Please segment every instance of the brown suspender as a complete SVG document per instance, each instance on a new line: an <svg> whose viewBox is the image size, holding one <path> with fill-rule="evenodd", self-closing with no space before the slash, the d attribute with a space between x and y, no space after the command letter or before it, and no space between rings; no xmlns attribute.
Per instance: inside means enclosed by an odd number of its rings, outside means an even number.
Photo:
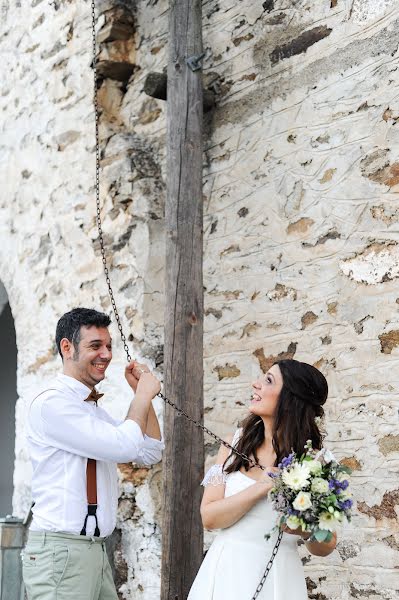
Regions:
<svg viewBox="0 0 399 600"><path fill-rule="evenodd" d="M96 460L88 457L87 462L86 476L87 498L88 508L83 527L81 531L80 535L86 535L86 530L87 520L89 516L94 516L96 524L94 534L95 538L100 536L100 531L98 526L97 513L97 488L96 465ZM98 394L94 388L86 400L94 400L97 404L97 400L104 394Z"/></svg>
<svg viewBox="0 0 399 600"><path fill-rule="evenodd" d="M96 524L94 535L96 537L100 537L100 531L98 526L97 513L97 490L96 467L96 460L92 459L87 459L86 479L87 481L87 512L82 530L81 529L80 535L87 535L86 532L87 520L89 516L94 516Z"/></svg>
<svg viewBox="0 0 399 600"><path fill-rule="evenodd" d="M96 460L92 459L88 459L86 475L87 475L87 499L89 505L97 504L97 492L96 469Z"/></svg>

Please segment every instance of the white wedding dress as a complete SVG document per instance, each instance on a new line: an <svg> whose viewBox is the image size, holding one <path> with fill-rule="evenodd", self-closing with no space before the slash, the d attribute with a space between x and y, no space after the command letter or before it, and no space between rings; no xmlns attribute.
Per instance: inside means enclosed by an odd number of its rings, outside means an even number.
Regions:
<svg viewBox="0 0 399 600"><path fill-rule="evenodd" d="M265 498L259 502L235 524L219 532L206 555L191 589L187 600L251 600L261 579L272 553L277 537L275 532L269 541L265 541L265 534L270 532L276 523L277 514L272 507L270 501ZM284 533L282 540L271 570L257 600L308 600L303 568L297 549L298 536ZM238 470L230 474L224 474L225 486L225 497L229 497L253 485L255 481ZM203 482L212 484L212 477L216 474L215 465L205 478ZM239 430L233 438L233 445L238 441ZM213 484L220 483L216 480Z"/></svg>

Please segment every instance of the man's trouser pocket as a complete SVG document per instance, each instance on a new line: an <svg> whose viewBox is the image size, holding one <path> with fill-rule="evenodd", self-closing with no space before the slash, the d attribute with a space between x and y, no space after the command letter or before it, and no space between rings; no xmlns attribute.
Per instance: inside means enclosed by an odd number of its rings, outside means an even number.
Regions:
<svg viewBox="0 0 399 600"><path fill-rule="evenodd" d="M30 532L28 542L23 554L23 574L28 600L118 600L106 552L104 540L82 536L75 536L68 534Z"/></svg>

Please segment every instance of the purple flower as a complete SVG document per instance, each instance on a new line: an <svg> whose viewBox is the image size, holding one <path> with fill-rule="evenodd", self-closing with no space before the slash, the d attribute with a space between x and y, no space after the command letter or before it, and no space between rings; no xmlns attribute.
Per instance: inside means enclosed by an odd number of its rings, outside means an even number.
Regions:
<svg viewBox="0 0 399 600"><path fill-rule="evenodd" d="M274 507L277 509L275 510L281 511L285 509L287 504L287 502L283 494L279 493L275 499L274 500Z"/></svg>
<svg viewBox="0 0 399 600"><path fill-rule="evenodd" d="M295 453L291 453L288 457L283 458L281 462L278 466L282 469L289 467L292 463L295 457Z"/></svg>
<svg viewBox="0 0 399 600"><path fill-rule="evenodd" d="M329 489L331 490L335 490L335 493L338 494L342 491L340 490L346 490L349 484L348 480L340 481L336 479L331 479L329 482Z"/></svg>
<svg viewBox="0 0 399 600"><path fill-rule="evenodd" d="M354 502L350 499L346 499L348 500L340 501L338 503L338 507L342 510L348 510L352 507L353 503Z"/></svg>

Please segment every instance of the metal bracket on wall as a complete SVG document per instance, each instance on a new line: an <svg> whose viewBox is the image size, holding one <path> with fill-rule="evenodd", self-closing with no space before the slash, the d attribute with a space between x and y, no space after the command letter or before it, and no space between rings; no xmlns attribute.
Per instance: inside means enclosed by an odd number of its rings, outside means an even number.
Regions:
<svg viewBox="0 0 399 600"><path fill-rule="evenodd" d="M202 60L205 56L205 53L203 53L199 55L194 55L186 59L186 63L190 69L194 72L199 70L202 69Z"/></svg>

